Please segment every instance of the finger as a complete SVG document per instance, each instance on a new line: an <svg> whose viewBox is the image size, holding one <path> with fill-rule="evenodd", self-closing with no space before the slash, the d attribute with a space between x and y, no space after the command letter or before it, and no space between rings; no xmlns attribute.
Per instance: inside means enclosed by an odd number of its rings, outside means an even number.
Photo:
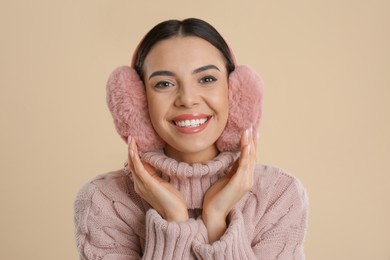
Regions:
<svg viewBox="0 0 390 260"><path fill-rule="evenodd" d="M252 134L251 143L251 160L256 160L257 148L258 136L258 132L253 130Z"/></svg>
<svg viewBox="0 0 390 260"><path fill-rule="evenodd" d="M254 169L256 162L256 141L257 135L254 131L252 127L247 130L248 131L247 136L243 135L243 142L244 144L247 138L248 144L242 147L242 152L241 157L240 166L238 170L237 175L239 175L242 180L245 180L252 184L253 180Z"/></svg>
<svg viewBox="0 0 390 260"><path fill-rule="evenodd" d="M236 160L233 165L229 172L226 176L229 178L230 178L237 172L239 165L239 160Z"/></svg>
<svg viewBox="0 0 390 260"><path fill-rule="evenodd" d="M249 137L246 153L247 157L246 157L249 171L250 170L251 172L252 170L256 160L256 155L257 149L256 151L257 145L257 133L254 132L253 128L250 128L249 134L248 138Z"/></svg>
<svg viewBox="0 0 390 260"><path fill-rule="evenodd" d="M154 167L150 164L144 161L142 161L142 163L146 171L152 176L156 175L156 171Z"/></svg>
<svg viewBox="0 0 390 260"><path fill-rule="evenodd" d="M252 129L251 127L246 129L245 130L241 135L241 141L240 139L241 144L241 148L246 145L249 144L250 140L250 136L252 131L251 129Z"/></svg>
<svg viewBox="0 0 390 260"><path fill-rule="evenodd" d="M140 158L138 154L138 150L135 139L133 138L132 138L129 149L130 150L129 154L131 163L133 168L133 171L138 177L141 182L145 182L150 176L145 169L144 165L142 163Z"/></svg>
<svg viewBox="0 0 390 260"><path fill-rule="evenodd" d="M254 135L254 140L255 146L256 148L259 140L259 131L257 130L258 131L253 131L255 132Z"/></svg>
<svg viewBox="0 0 390 260"><path fill-rule="evenodd" d="M135 142L131 136L129 136L128 139L129 144L128 145L128 153L129 167L131 167L131 170L134 171L134 166L133 161L136 159L132 157L137 154L138 156L138 148ZM142 162L144 161L140 162L142 163L146 171L151 175L155 174L155 170L153 166L146 162Z"/></svg>
<svg viewBox="0 0 390 260"><path fill-rule="evenodd" d="M131 171L134 172L134 167L132 161L133 151L131 146L132 138L130 135L128 138L128 164L130 165L128 165Z"/></svg>
<svg viewBox="0 0 390 260"><path fill-rule="evenodd" d="M244 164L247 163L248 157L248 156L250 153L252 147L251 146L252 132L252 128L247 128L243 133L241 137L241 151L240 160L240 164Z"/></svg>
<svg viewBox="0 0 390 260"><path fill-rule="evenodd" d="M243 152L246 152L249 157L249 159L252 159L253 156L256 156L257 140L257 134L252 127L248 129L247 128L248 133L244 133L243 141L242 142L242 148ZM249 147L246 149L244 148Z"/></svg>
<svg viewBox="0 0 390 260"><path fill-rule="evenodd" d="M248 168L250 161L251 156L250 155L252 149L253 151L253 141L250 140L253 139L251 135L251 128L248 128L242 133L241 138L241 152L240 157L238 162L238 166L233 177L235 178L233 179L238 179L243 180L244 176L248 170Z"/></svg>

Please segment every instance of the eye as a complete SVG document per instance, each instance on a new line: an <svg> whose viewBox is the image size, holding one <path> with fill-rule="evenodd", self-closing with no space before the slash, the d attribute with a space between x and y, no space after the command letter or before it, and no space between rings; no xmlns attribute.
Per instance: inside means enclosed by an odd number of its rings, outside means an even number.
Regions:
<svg viewBox="0 0 390 260"><path fill-rule="evenodd" d="M211 76L205 76L207 77L203 77L200 81L200 83L202 83L206 84L211 83L215 81L217 81L217 79L215 77Z"/></svg>
<svg viewBox="0 0 390 260"><path fill-rule="evenodd" d="M168 87L173 86L173 83L172 83L168 81L161 81L157 83L157 85L156 83L154 87L158 89L163 89Z"/></svg>

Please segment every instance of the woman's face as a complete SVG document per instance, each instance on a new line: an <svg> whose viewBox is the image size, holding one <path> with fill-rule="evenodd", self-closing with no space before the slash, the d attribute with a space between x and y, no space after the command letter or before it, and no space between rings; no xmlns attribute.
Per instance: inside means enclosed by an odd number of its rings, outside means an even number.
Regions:
<svg viewBox="0 0 390 260"><path fill-rule="evenodd" d="M207 161L215 157L218 153L215 143L226 126L228 115L228 77L224 58L218 49L203 39L196 37L190 36L186 37L176 37L158 42L151 50L146 57L143 68L145 85L150 116L152 124L157 133L166 143L165 151L167 155L178 160L190 163Z"/></svg>

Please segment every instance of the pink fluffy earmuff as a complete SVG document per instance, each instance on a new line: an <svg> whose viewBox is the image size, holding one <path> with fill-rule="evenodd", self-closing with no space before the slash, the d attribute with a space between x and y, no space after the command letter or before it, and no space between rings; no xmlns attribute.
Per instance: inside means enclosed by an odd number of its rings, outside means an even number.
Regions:
<svg viewBox="0 0 390 260"><path fill-rule="evenodd" d="M141 152L151 151L164 148L165 143L158 135L152 126L149 115L145 89L144 85L140 77L134 68L134 57L132 67L128 66L121 66L114 70L109 77L107 84L107 103L110 111L113 117L115 126L118 133L126 143L130 135L137 140L138 148ZM228 82L229 90L229 112L227 124L223 132L216 143L217 147L220 152L227 151L240 151L240 138L242 131L252 126L255 133L257 132L262 112L261 107L263 91L263 85L260 76L251 68L247 66L236 66L234 71L230 73Z"/></svg>

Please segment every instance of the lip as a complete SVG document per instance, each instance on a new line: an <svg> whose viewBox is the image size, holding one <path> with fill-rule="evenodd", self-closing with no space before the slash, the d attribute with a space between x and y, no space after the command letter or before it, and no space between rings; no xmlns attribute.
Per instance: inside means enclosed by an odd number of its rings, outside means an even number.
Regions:
<svg viewBox="0 0 390 260"><path fill-rule="evenodd" d="M193 134L198 133L202 131L207 127L209 122L211 121L212 117L213 116L201 113L198 113L194 114L183 114L175 117L170 120L171 125L177 130L182 133L187 134ZM207 118L208 120L203 124L196 127L180 127L176 125L173 121L179 121L197 119L204 119L202 118Z"/></svg>
<svg viewBox="0 0 390 260"><path fill-rule="evenodd" d="M200 113L195 113L193 114L182 114L171 119L170 121L179 121L186 120L197 119L208 118L212 116L206 114Z"/></svg>

